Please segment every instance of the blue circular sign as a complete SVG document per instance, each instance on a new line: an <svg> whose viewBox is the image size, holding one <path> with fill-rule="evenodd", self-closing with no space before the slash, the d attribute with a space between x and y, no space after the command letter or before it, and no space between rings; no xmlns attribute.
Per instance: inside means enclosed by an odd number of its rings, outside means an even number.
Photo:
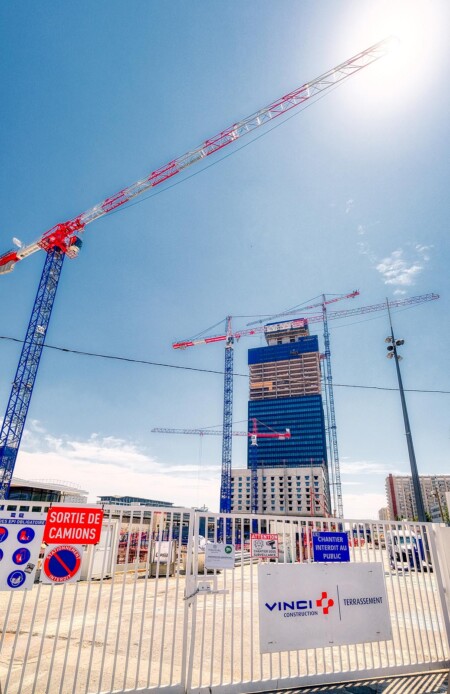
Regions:
<svg viewBox="0 0 450 694"><path fill-rule="evenodd" d="M3 556L3 552L0 548L0 561L2 560Z"/></svg>
<svg viewBox="0 0 450 694"><path fill-rule="evenodd" d="M26 574L20 570L16 570L9 574L7 579L7 583L10 588L14 589L18 588L22 586L26 579Z"/></svg>
<svg viewBox="0 0 450 694"><path fill-rule="evenodd" d="M33 528L29 527L24 527L18 532L17 536L17 540L22 544L27 544L31 542L34 538L35 536L35 532Z"/></svg>
<svg viewBox="0 0 450 694"><path fill-rule="evenodd" d="M79 570L81 562L81 555L75 547L67 546L59 546L48 553L44 562L44 573L52 580L56 582L65 582L74 576Z"/></svg>
<svg viewBox="0 0 450 694"><path fill-rule="evenodd" d="M0 543L4 542L7 539L8 535L8 530L6 527L2 526L0 526Z"/></svg>
<svg viewBox="0 0 450 694"><path fill-rule="evenodd" d="M23 547L18 549L13 553L12 558L13 562L18 565L22 565L26 564L29 560L31 555L30 551L25 547Z"/></svg>

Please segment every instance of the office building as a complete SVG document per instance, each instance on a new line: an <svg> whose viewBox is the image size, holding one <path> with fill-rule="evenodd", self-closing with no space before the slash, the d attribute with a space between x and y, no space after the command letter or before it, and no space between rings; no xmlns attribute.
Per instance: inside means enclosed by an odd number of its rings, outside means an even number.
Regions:
<svg viewBox="0 0 450 694"><path fill-rule="evenodd" d="M123 506L140 505L150 507L172 507L174 503L131 496L112 495L98 496L98 503L112 505L119 505Z"/></svg>

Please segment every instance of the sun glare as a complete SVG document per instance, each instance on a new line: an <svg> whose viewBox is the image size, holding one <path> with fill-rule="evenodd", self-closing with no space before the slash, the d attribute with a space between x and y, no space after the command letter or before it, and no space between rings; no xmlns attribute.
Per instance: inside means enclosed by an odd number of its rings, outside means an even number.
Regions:
<svg viewBox="0 0 450 694"><path fill-rule="evenodd" d="M358 48L367 47L385 38L391 37L391 51L366 72L364 72L363 95L370 102L379 101L381 92L386 98L396 95L408 101L408 95L413 95L419 86L432 79L435 66L443 52L444 40L444 29L448 15L441 3L422 2L421 0L383 0L376 3L352 3L352 9L345 14L339 35L339 41L343 53L348 52L348 46L357 44ZM344 42L347 48L343 50Z"/></svg>

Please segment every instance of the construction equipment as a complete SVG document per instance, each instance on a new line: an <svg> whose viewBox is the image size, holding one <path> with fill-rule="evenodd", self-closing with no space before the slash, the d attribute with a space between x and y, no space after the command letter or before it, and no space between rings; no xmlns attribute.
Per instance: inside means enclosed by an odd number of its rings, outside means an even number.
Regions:
<svg viewBox="0 0 450 694"><path fill-rule="evenodd" d="M232 454L232 437L231 433L233 401L233 355L234 341L245 335L251 335L266 331L265 327L244 330L233 334L232 327L232 316L227 316L225 323L225 335L206 337L174 343L172 347L176 349L183 349L200 344L207 344L225 341L224 389L223 427L222 458L220 498L220 511L225 513L230 511L231 505L231 476ZM349 294L332 298L327 303L334 303L342 299L356 297L360 292L356 290ZM310 310L322 307L322 303L317 303L309 306L305 306L302 310Z"/></svg>
<svg viewBox="0 0 450 694"><path fill-rule="evenodd" d="M340 476L334 405L334 399L332 391L331 356L328 325L328 321L361 315L386 309L386 302L356 308L337 311L327 312L326 307L328 303L334 303L340 299L353 298L358 295L358 290L349 294L327 300L323 297L322 302L309 306L305 306L300 310L305 311L321 307L322 313L302 318L289 319L289 323L294 327L312 323L324 322L325 358L325 372L324 379L327 386L327 396L328 428L330 439L330 453L332 457L331 467L333 476L332 483L335 506L339 517L343 517L342 493ZM232 398L233 347L235 341L241 338L268 332L267 326L263 325L232 331L231 316L226 318L226 332L221 334L200 337L173 343L172 348L177 349L184 349L198 345L225 342L224 401L224 419L227 423L227 428L223 427L223 450L227 453L222 459L221 512L229 510L231 502L231 444ZM389 301L389 307L396 308L417 305L438 299L438 294L430 293L409 298ZM274 318L280 316L287 317L290 311L270 316Z"/></svg>
<svg viewBox="0 0 450 694"><path fill-rule="evenodd" d="M254 514L258 513L258 488L257 465L257 444L258 438L270 438L280 440L291 439L291 434L288 428L283 432L274 432L276 431L264 432L258 430L258 422L256 418L252 418L252 430L247 432L237 431L232 431L230 436L246 436L250 438L251 488L251 512ZM193 434L202 436L207 435L218 435L223 436L223 432L219 430L207 429L160 428L154 428L150 431L154 433L183 434ZM230 469L229 496L227 500L229 503L229 508L226 512L231 512L231 471ZM222 472L222 480L221 485L223 485L223 469ZM222 505L222 493L220 499ZM221 507L221 512L224 512Z"/></svg>
<svg viewBox="0 0 450 694"><path fill-rule="evenodd" d="M352 75L386 55L390 51L391 39L385 39L354 56L320 76L283 96L250 116L232 125L211 138L204 141L201 145L177 158L72 219L54 226L33 243L11 250L0 256L0 274L10 273L18 262L40 250L45 250L47 256L18 368L13 384L5 417L0 432L0 499L7 497L10 484L22 436L39 363L52 310L64 256L75 257L81 247L80 235L87 225L179 174L192 165L221 150L230 144L319 95L323 95Z"/></svg>

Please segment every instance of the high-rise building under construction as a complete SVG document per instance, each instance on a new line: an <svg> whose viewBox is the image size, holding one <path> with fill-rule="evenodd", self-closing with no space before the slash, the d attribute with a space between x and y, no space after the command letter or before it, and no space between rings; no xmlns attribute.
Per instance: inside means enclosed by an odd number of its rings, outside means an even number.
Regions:
<svg viewBox="0 0 450 694"><path fill-rule="evenodd" d="M267 346L248 350L250 385L248 408L249 432L256 418L259 431L290 429L291 438L284 440L258 438L257 465L260 480L258 494L260 505L268 510L270 503L264 501L269 488L264 488L261 472L273 468L284 468L288 477L293 468L302 468L305 475L311 470L310 486L308 490L309 511L320 509L323 514L330 511L330 501L324 412L322 398L320 359L318 336L309 334L307 319L268 324L264 327ZM251 438L249 437L248 469L251 461ZM296 505L295 489L291 498L293 512ZM286 511L289 497L283 495Z"/></svg>

